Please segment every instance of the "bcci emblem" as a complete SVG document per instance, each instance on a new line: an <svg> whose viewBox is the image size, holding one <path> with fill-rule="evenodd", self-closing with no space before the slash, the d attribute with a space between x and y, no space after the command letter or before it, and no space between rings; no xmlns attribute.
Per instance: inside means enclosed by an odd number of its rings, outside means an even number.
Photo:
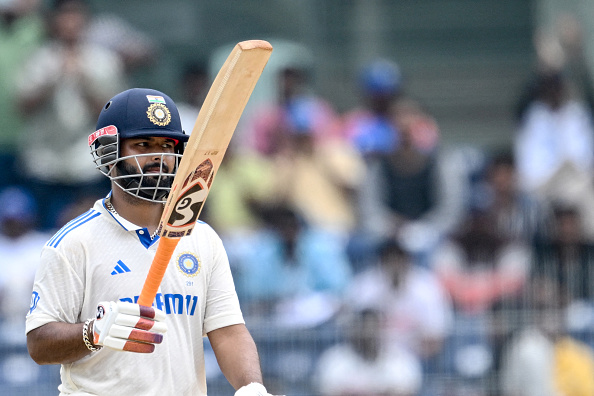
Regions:
<svg viewBox="0 0 594 396"><path fill-rule="evenodd" d="M158 103L153 103L148 107L147 111L147 115L150 121L155 124L161 126L165 126L169 124L171 120L171 114L168 108L164 104Z"/></svg>
<svg viewBox="0 0 594 396"><path fill-rule="evenodd" d="M177 266L180 271L186 276L193 277L197 275L200 271L201 267L201 263L199 259L193 253L187 252L182 252L177 258Z"/></svg>

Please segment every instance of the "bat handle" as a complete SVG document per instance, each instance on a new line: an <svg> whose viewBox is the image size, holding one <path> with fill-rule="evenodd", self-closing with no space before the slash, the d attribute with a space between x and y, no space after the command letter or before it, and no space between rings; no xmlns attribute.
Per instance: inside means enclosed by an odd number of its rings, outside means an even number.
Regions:
<svg viewBox="0 0 594 396"><path fill-rule="evenodd" d="M175 249L179 241L179 238L160 237L159 244L140 295L137 304L150 307L154 300L169 263Z"/></svg>

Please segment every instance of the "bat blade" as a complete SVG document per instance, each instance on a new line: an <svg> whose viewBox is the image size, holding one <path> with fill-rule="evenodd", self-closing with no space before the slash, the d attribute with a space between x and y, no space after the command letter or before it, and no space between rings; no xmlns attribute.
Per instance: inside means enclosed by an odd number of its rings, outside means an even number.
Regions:
<svg viewBox="0 0 594 396"><path fill-rule="evenodd" d="M170 259L180 238L191 233L197 221L217 172L242 113L257 82L272 52L272 47L268 42L261 40L251 40L238 43L233 49L218 73L205 99L194 126L175 176L157 231L161 239L138 301L140 305L151 306Z"/></svg>

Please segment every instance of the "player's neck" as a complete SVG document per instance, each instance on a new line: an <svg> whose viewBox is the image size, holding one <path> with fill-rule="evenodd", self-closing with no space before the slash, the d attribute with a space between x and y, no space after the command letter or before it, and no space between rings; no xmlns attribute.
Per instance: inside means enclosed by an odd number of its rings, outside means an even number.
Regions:
<svg viewBox="0 0 594 396"><path fill-rule="evenodd" d="M134 224L141 227L147 228L150 233L153 233L156 229L159 223L163 210L163 204L146 201L132 196L126 196L127 193L114 189L110 198L110 202L114 210L122 217Z"/></svg>

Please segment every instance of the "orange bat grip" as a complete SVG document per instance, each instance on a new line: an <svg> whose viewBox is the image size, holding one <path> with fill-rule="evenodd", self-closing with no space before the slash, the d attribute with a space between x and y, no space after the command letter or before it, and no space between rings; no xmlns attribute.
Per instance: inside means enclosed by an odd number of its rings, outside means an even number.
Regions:
<svg viewBox="0 0 594 396"><path fill-rule="evenodd" d="M179 241L179 238L160 237L159 244L142 290L137 304L150 307L154 300L173 253Z"/></svg>

